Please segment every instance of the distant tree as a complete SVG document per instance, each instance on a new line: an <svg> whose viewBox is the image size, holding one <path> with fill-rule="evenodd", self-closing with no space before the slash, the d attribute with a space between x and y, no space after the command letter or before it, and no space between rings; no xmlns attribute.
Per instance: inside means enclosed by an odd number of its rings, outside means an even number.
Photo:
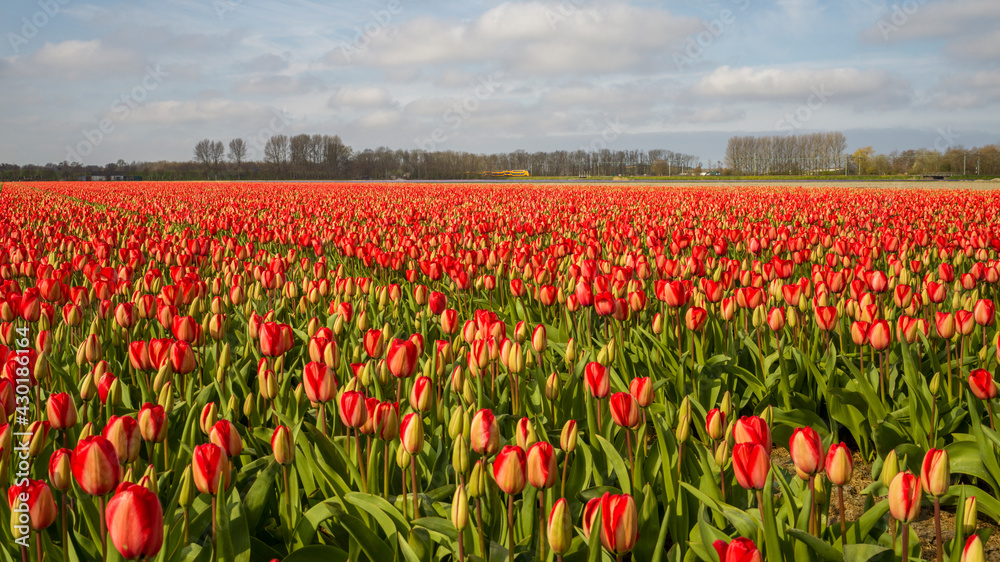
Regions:
<svg viewBox="0 0 1000 562"><path fill-rule="evenodd" d="M247 149L246 142L240 138L234 138L229 143L229 151L228 158L233 164L236 170L238 179L240 176L242 164L247 154Z"/></svg>
<svg viewBox="0 0 1000 562"><path fill-rule="evenodd" d="M208 139L203 139L197 143L194 149L195 160L206 169L206 178L209 169L211 168L213 160L213 142Z"/></svg>
<svg viewBox="0 0 1000 562"><path fill-rule="evenodd" d="M224 157L225 148L221 141L215 141L210 144L209 152L209 156L212 170L214 171L217 179L219 170Z"/></svg>
<svg viewBox="0 0 1000 562"><path fill-rule="evenodd" d="M279 134L269 137L265 145L264 150L265 162L271 165L276 171L280 175L288 163L289 153L289 140L287 136Z"/></svg>

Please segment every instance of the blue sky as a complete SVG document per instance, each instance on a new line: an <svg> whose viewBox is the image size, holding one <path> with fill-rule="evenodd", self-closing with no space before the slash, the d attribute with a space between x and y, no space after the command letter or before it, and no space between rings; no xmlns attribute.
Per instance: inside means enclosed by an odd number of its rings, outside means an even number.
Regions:
<svg viewBox="0 0 1000 562"><path fill-rule="evenodd" d="M3 3L0 9L0 162L43 163L71 160L93 163L190 159L197 140L243 138L256 148L271 134L337 134L356 149L381 146L479 152L592 148L659 148L695 154L710 162L722 158L726 139L734 134L788 134L835 130L846 132L850 149L873 144L878 151L926 147L972 146L1000 142L1000 5L997 0L840 0L691 0L652 2L618 0L482 1L361 0L354 2L231 0L36 0Z"/></svg>

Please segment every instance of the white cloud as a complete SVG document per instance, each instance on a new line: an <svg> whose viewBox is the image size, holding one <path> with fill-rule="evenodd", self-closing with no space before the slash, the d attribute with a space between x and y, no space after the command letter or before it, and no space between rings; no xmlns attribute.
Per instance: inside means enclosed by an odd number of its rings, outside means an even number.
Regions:
<svg viewBox="0 0 1000 562"><path fill-rule="evenodd" d="M28 77L44 77L73 80L90 79L101 77L132 75L142 70L144 61L137 51L109 46L101 39L86 40L68 40L56 43L48 42L27 57L11 57L8 61L7 72Z"/></svg>
<svg viewBox="0 0 1000 562"><path fill-rule="evenodd" d="M830 101L855 100L863 98L897 99L908 93L908 84L884 70L862 70L854 68L839 68L815 70L800 68L794 69L739 67L721 66L701 79L692 89L692 94L715 98L741 100L800 100L809 96L814 88L821 89L831 92Z"/></svg>
<svg viewBox="0 0 1000 562"><path fill-rule="evenodd" d="M391 96L387 90L383 88L371 86L353 87L343 87L329 99L328 107L335 109L348 108L376 108L388 106L393 103Z"/></svg>
<svg viewBox="0 0 1000 562"><path fill-rule="evenodd" d="M279 95L290 95L306 93L326 88L321 81L314 77L308 76L301 77L284 75L266 75L247 78L238 82L234 87L234 91L244 94Z"/></svg>
<svg viewBox="0 0 1000 562"><path fill-rule="evenodd" d="M387 67L488 62L499 63L502 67L532 74L560 72L598 73L628 70L664 54L663 50L682 41L684 37L702 29L698 18L677 16L662 10L637 7L620 2L593 4L531 2L504 2L470 21L457 21L425 16L412 19L390 29L383 29L349 45L342 45L328 54L327 62L334 65L359 64L364 66Z"/></svg>

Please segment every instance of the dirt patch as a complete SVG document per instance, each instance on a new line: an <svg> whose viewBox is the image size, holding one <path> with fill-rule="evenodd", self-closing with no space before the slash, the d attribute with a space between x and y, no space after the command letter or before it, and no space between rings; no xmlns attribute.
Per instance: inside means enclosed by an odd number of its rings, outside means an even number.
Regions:
<svg viewBox="0 0 1000 562"><path fill-rule="evenodd" d="M863 516L866 496L861 492L873 482L870 466L859 454L853 456L854 470L851 482L844 487L845 518L849 521L854 521ZM911 526L920 541L921 549L921 559L926 560L936 560L936 534L932 507L928 505L921 510L917 520ZM980 513L978 527L991 529L992 533L985 545L985 559L990 562L1000 562L1000 527ZM773 464L782 469L790 478L795 478L795 470L787 448L774 448L771 457ZM941 510L941 524L943 541L948 541L954 538L955 520L955 512L953 506L943 506ZM828 518L828 525L839 525L839 515L835 494L832 493ZM948 552L944 552L945 557L948 558Z"/></svg>

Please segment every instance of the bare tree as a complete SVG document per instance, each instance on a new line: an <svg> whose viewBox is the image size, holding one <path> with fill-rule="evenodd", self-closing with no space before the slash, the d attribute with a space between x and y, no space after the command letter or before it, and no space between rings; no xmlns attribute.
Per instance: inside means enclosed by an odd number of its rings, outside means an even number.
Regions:
<svg viewBox="0 0 1000 562"><path fill-rule="evenodd" d="M289 156L289 140L287 136L279 134L269 137L265 145L264 152L265 160L268 164L272 165L279 174L286 166Z"/></svg>
<svg viewBox="0 0 1000 562"><path fill-rule="evenodd" d="M238 178L240 177L241 167L244 160L247 154L247 147L245 141L240 138L234 138L229 143L229 151L228 158L235 166Z"/></svg>
<svg viewBox="0 0 1000 562"><path fill-rule="evenodd" d="M218 179L218 175L221 164L224 157L224 144L220 141L210 142L209 152L209 156L211 167L215 173L216 179Z"/></svg>
<svg viewBox="0 0 1000 562"><path fill-rule="evenodd" d="M194 149L195 160L206 169L206 176L207 178L208 170L211 168L213 159L213 142L208 139L203 139L197 143Z"/></svg>

